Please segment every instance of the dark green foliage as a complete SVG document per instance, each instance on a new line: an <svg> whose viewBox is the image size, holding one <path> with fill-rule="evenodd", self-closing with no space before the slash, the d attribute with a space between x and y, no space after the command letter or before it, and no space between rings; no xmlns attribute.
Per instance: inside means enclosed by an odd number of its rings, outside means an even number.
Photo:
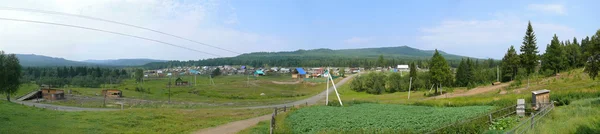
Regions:
<svg viewBox="0 0 600 134"><path fill-rule="evenodd" d="M381 73L369 73L366 81L363 86L366 87L366 92L370 94L381 94L385 89L385 75Z"/></svg>
<svg viewBox="0 0 600 134"><path fill-rule="evenodd" d="M578 134L595 134L600 133L600 121L597 121L589 125L586 125L578 126L575 133Z"/></svg>
<svg viewBox="0 0 600 134"><path fill-rule="evenodd" d="M211 75L214 77L221 75L221 73L220 68L216 68L216 69L212 71Z"/></svg>
<svg viewBox="0 0 600 134"><path fill-rule="evenodd" d="M401 91L402 81L402 76L398 73L390 73L386 78L386 92L391 93L399 91Z"/></svg>
<svg viewBox="0 0 600 134"><path fill-rule="evenodd" d="M114 83L119 83L123 79L130 78L126 70L118 69L105 68L93 67L81 67L28 67L23 70L22 81L20 82L29 82L34 81L39 85L43 84L50 85L53 87L61 87L65 85L71 85L83 87L100 87L101 84Z"/></svg>
<svg viewBox="0 0 600 134"><path fill-rule="evenodd" d="M340 68L338 71L338 75L341 77L345 77L345 68ZM295 69L294 68L294 70L295 70Z"/></svg>
<svg viewBox="0 0 600 134"><path fill-rule="evenodd" d="M429 72L430 76L430 80L433 84L440 85L444 85L448 86L452 84L453 78L450 68L443 56L435 50L435 52L431 59L431 67ZM436 87L435 93L437 94L438 93L438 89Z"/></svg>
<svg viewBox="0 0 600 134"><path fill-rule="evenodd" d="M583 54L581 50L581 47L577 41L577 40L578 39L574 38L572 43L568 43L565 49L569 65L569 68L577 68L583 66L584 64L583 59L582 61Z"/></svg>
<svg viewBox="0 0 600 134"><path fill-rule="evenodd" d="M6 94L6 98L9 102L10 100L10 95L16 93L19 88L21 81L20 80L22 71L21 70L21 65L19 64L19 60L16 56L15 54L10 54L6 55L3 51L0 51L0 94Z"/></svg>
<svg viewBox="0 0 600 134"><path fill-rule="evenodd" d="M543 58L542 65L542 69L544 70L546 69L553 70L553 74L557 74L558 72L563 70L566 69L567 61L566 53L564 48L566 47L561 44L560 43L558 38L555 33L552 40L550 45L546 48L546 53L543 55L542 60Z"/></svg>
<svg viewBox="0 0 600 134"><path fill-rule="evenodd" d="M511 46L508 50L504 57L503 57L501 66L502 68L502 80L503 82L510 81L514 80L518 72L518 69L520 61L519 55L517 54L515 48L514 50L514 46Z"/></svg>
<svg viewBox="0 0 600 134"><path fill-rule="evenodd" d="M377 64L376 66L381 67L385 67L386 64L384 59L383 56L384 55L381 55L378 57Z"/></svg>
<svg viewBox="0 0 600 134"><path fill-rule="evenodd" d="M363 88L363 79L366 79L362 77L364 76L356 76L350 84L350 86L351 90L358 91L356 92L361 92L366 90L367 89Z"/></svg>
<svg viewBox="0 0 600 134"><path fill-rule="evenodd" d="M535 34L531 25L531 21L530 23L529 21L525 36L523 38L523 42L520 50L521 52L520 58L521 63L521 67L522 67L526 70L526 74L528 75L532 73L534 73L535 69L538 64L538 47L537 47Z"/></svg>
<svg viewBox="0 0 600 134"><path fill-rule="evenodd" d="M585 56L587 57L585 67L585 72L593 79L595 79L598 75L599 70L600 72L600 30L598 30L594 36L592 36L591 40L588 42L586 42Z"/></svg>
<svg viewBox="0 0 600 134"><path fill-rule="evenodd" d="M134 76L137 82L142 82L144 75L143 70L141 69L135 69Z"/></svg>
<svg viewBox="0 0 600 134"><path fill-rule="evenodd" d="M469 83L473 83L476 82L475 79L475 74L476 68L473 62L469 59L464 60L464 58L459 65L458 69L457 67L456 78L456 86L460 86L463 87L469 85Z"/></svg>

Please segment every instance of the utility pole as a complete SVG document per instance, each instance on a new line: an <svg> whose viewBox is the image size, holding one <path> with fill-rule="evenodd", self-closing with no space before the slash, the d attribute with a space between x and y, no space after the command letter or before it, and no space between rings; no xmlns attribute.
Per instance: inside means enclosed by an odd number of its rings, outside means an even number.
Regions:
<svg viewBox="0 0 600 134"><path fill-rule="evenodd" d="M408 95L408 99L410 99L410 95L412 84L412 77L410 77L409 90Z"/></svg>
<svg viewBox="0 0 600 134"><path fill-rule="evenodd" d="M497 82L501 82L499 80L499 69L497 65Z"/></svg>
<svg viewBox="0 0 600 134"><path fill-rule="evenodd" d="M168 104L171 104L171 98L170 100L171 96L171 83L172 85L171 81L171 77L173 76L169 76L168 91L169 92L168 95L169 93L168 100Z"/></svg>
<svg viewBox="0 0 600 134"><path fill-rule="evenodd" d="M329 89L328 91L329 87L329 78L327 78L326 83L327 83L326 92L326 107L328 104L328 98L329 94L328 96L329 92ZM329 66L327 69L327 73L329 74Z"/></svg>

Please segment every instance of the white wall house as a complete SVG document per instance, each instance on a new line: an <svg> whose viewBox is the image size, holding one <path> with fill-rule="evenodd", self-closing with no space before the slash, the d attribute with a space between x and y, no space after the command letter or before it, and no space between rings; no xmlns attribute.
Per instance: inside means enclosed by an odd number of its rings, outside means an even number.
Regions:
<svg viewBox="0 0 600 134"><path fill-rule="evenodd" d="M398 71L402 71L406 72L410 71L410 69L408 65L397 65L397 67Z"/></svg>

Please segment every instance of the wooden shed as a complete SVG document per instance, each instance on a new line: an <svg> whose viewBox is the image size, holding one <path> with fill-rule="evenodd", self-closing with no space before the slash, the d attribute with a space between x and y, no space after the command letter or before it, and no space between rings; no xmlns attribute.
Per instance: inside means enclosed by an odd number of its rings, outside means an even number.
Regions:
<svg viewBox="0 0 600 134"><path fill-rule="evenodd" d="M106 96L106 97L113 98L121 98L122 96L122 92L121 90L113 89L104 89L106 90L102 90L102 94Z"/></svg>
<svg viewBox="0 0 600 134"><path fill-rule="evenodd" d="M46 89L41 89L43 98L46 100L58 100L65 99L64 92L64 90L55 89L45 88Z"/></svg>
<svg viewBox="0 0 600 134"><path fill-rule="evenodd" d="M550 90L543 89L543 90L532 91L532 97L533 109L536 110L537 110L543 106L550 104Z"/></svg>

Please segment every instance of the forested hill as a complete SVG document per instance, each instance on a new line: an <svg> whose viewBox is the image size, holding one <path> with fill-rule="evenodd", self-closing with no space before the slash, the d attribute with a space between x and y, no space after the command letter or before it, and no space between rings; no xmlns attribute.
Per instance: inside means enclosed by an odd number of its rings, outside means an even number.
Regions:
<svg viewBox="0 0 600 134"><path fill-rule="evenodd" d="M117 59L113 60L86 60L82 62L105 65L112 66L139 66L144 65L148 63L157 62L165 62L164 60L146 59Z"/></svg>
<svg viewBox="0 0 600 134"><path fill-rule="evenodd" d="M30 54L16 54L16 55L19 60L21 65L24 66L28 67L37 66L98 66L95 64L82 62L67 60L63 58L59 58Z"/></svg>
<svg viewBox="0 0 600 134"><path fill-rule="evenodd" d="M136 66L140 66L148 63L155 62L164 62L163 60L145 59L127 59L105 60L97 60L75 61L69 60L62 58L58 58L40 55L30 54L15 54L19 60L21 65L27 67L46 67L69 66L94 66L113 67Z"/></svg>
<svg viewBox="0 0 600 134"><path fill-rule="evenodd" d="M150 69L164 68L170 66L188 66L192 65L199 66L226 65L247 65L255 67L276 66L295 67L300 66L304 67L315 66L349 66L354 67L358 66L365 67L370 67L379 66L378 60L380 55L383 56L383 66L394 66L398 64L406 64L410 62L419 62L421 66L426 66L426 62L433 54L435 50L422 50L405 46L401 46L397 47L368 48L356 49L344 49L338 50L324 49L302 50L287 52L257 52L239 55L235 57L217 58L194 61L180 61L158 62L150 63L143 66ZM442 51L438 51L450 62L451 66L456 66L464 56L460 56L446 53Z"/></svg>

